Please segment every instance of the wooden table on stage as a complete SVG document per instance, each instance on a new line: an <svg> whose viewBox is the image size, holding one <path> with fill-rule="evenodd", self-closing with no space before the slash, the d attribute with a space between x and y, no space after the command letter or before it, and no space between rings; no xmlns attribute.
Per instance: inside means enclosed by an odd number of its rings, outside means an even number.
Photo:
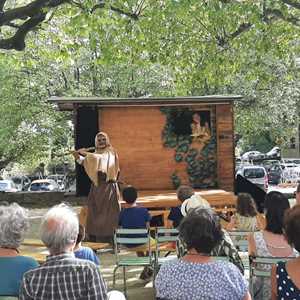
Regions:
<svg viewBox="0 0 300 300"><path fill-rule="evenodd" d="M41 263L45 262L46 258L46 256L50 254L42 241L38 239L25 239L20 248L20 254L22 255L29 256L34 258L40 263ZM108 248L110 247L110 244L108 243L85 242L84 243L83 241L82 245L88 247L89 247L95 251Z"/></svg>

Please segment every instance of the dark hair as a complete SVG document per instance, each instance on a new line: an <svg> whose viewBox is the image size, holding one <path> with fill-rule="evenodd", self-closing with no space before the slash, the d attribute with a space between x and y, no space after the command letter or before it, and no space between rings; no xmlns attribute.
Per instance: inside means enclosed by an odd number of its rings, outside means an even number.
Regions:
<svg viewBox="0 0 300 300"><path fill-rule="evenodd" d="M238 212L241 216L248 217L254 217L256 216L258 212L257 211L256 205L251 195L247 193L239 193L237 199L237 214Z"/></svg>
<svg viewBox="0 0 300 300"><path fill-rule="evenodd" d="M135 202L137 198L137 189L132 186L128 186L124 188L122 194L123 199L126 203L131 204Z"/></svg>
<svg viewBox="0 0 300 300"><path fill-rule="evenodd" d="M218 216L210 209L196 208L191 210L187 216L181 221L179 228L179 236L186 246L187 250L194 248L198 253L202 253L209 254L214 248L218 244L219 244L223 237L223 233Z"/></svg>
<svg viewBox="0 0 300 300"><path fill-rule="evenodd" d="M194 191L192 187L186 185L183 185L179 186L179 187L176 192L177 196L178 199L182 202L187 199L194 195L195 192Z"/></svg>
<svg viewBox="0 0 300 300"><path fill-rule="evenodd" d="M293 208L289 209L285 212L284 221L284 232L288 241L289 244L293 247L299 252L300 252L300 238L299 240L300 232L300 205L295 205Z"/></svg>
<svg viewBox="0 0 300 300"><path fill-rule="evenodd" d="M79 224L79 229L77 238L76 243L77 246L83 239L84 241L85 235L85 227L83 225Z"/></svg>
<svg viewBox="0 0 300 300"><path fill-rule="evenodd" d="M272 191L266 195L265 201L266 221L266 230L271 232L275 234L282 234L283 232L283 220L285 211L290 207L288 199L281 193L276 191Z"/></svg>

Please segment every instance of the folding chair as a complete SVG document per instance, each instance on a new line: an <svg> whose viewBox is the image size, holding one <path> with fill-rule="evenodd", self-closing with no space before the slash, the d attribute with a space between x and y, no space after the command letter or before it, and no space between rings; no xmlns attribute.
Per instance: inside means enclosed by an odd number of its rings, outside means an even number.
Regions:
<svg viewBox="0 0 300 300"><path fill-rule="evenodd" d="M271 278L271 271L272 265L273 265L281 261L285 262L293 258L291 257L257 257L249 256L250 272L249 284L251 295L255 294L254 293L254 278L269 279Z"/></svg>
<svg viewBox="0 0 300 300"><path fill-rule="evenodd" d="M157 227L155 231L155 236L156 244L155 251L154 272L154 280L159 268L159 266L166 262L176 258L178 257L177 247L176 245L179 233L178 230L173 228ZM162 257L160 257L160 252L162 251L166 251L168 252L166 256ZM167 255L171 253L169 252L176 252L176 255Z"/></svg>
<svg viewBox="0 0 300 300"><path fill-rule="evenodd" d="M252 231L227 231L232 240L232 241L234 245L238 250L239 251L244 252L248 252L248 235L254 232Z"/></svg>
<svg viewBox="0 0 300 300"><path fill-rule="evenodd" d="M123 267L123 280L124 294L127 295L126 276L126 267L137 266L152 266L153 262L152 257L150 239L150 234L149 229L124 229L120 228L115 230L114 237L115 254L116 260L116 265L113 272L113 286L115 286L116 272L119 267ZM147 245L148 256L142 257L120 257L119 252L120 254L122 246L127 245L134 245L138 246L143 244ZM133 251L129 248L126 248L125 251Z"/></svg>

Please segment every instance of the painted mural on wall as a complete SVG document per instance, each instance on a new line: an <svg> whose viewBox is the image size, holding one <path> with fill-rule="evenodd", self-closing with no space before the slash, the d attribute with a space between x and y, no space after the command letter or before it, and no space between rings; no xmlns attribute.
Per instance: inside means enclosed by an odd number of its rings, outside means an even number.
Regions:
<svg viewBox="0 0 300 300"><path fill-rule="evenodd" d="M166 116L166 123L162 132L162 139L165 147L172 148L174 149L174 158L177 163L186 163L186 174L181 174L175 169L171 178L175 189L181 184L189 184L196 188L212 188L217 186L216 165L216 139L215 126L212 125L211 110L198 110L171 108L164 108L166 107L160 109ZM188 182L184 182L184 178L187 173Z"/></svg>

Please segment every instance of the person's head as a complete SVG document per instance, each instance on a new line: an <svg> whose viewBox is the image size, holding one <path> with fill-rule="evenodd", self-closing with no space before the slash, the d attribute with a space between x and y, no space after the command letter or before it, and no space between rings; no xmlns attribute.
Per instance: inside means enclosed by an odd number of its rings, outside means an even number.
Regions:
<svg viewBox="0 0 300 300"><path fill-rule="evenodd" d="M199 114L200 113L195 112L195 114L194 112L192 116L193 122L198 123L202 122L201 121L201 118Z"/></svg>
<svg viewBox="0 0 300 300"><path fill-rule="evenodd" d="M282 234L283 232L283 220L285 211L290 207L288 199L281 193L276 191L272 191L266 195L264 207L265 207L266 223L266 230L276 234Z"/></svg>
<svg viewBox="0 0 300 300"><path fill-rule="evenodd" d="M68 206L64 204L60 204L53 207L49 210L43 218L41 226L41 238L51 254L59 254L72 251L74 247L75 243L77 239L79 228L79 223L78 218L75 212Z"/></svg>
<svg viewBox="0 0 300 300"><path fill-rule="evenodd" d="M300 204L300 183L299 183L296 190L296 204Z"/></svg>
<svg viewBox="0 0 300 300"><path fill-rule="evenodd" d="M289 209L285 212L284 221L284 233L289 244L299 252L300 252L300 238L299 240L300 232L300 206L296 204L293 208Z"/></svg>
<svg viewBox="0 0 300 300"><path fill-rule="evenodd" d="M1 205L0 208L0 247L17 249L20 245L24 238L25 233L29 227L29 221L28 216L26 210L14 202L13 204L9 205Z"/></svg>
<svg viewBox="0 0 300 300"><path fill-rule="evenodd" d="M239 193L237 199L237 213L242 216L249 217L255 217L257 214L257 210L255 202L251 195L247 193Z"/></svg>
<svg viewBox="0 0 300 300"><path fill-rule="evenodd" d="M186 216L192 209L199 208L209 209L211 208L209 203L208 203L206 199L202 198L200 195L196 194L194 194L189 198L185 200L182 204L180 209L183 216Z"/></svg>
<svg viewBox="0 0 300 300"><path fill-rule="evenodd" d="M194 191L192 187L186 185L182 185L180 186L179 186L176 192L178 200L180 200L182 202L194 195L195 192Z"/></svg>
<svg viewBox="0 0 300 300"><path fill-rule="evenodd" d="M187 250L195 249L199 253L209 254L214 248L214 247L220 243L223 237L223 232L220 223L219 218L216 214L212 209L195 208L183 219L179 227L179 236L186 246Z"/></svg>
<svg viewBox="0 0 300 300"><path fill-rule="evenodd" d="M79 229L77 238L76 242L76 246L81 242L84 240L85 236L85 227L83 225L79 224Z"/></svg>
<svg viewBox="0 0 300 300"><path fill-rule="evenodd" d="M132 186L128 186L124 188L122 192L122 196L124 201L129 204L134 204L136 202L138 194L136 188Z"/></svg>
<svg viewBox="0 0 300 300"><path fill-rule="evenodd" d="M97 133L97 134L95 138L95 145L96 149L102 149L106 148L110 144L108 136L105 132L101 132Z"/></svg>

